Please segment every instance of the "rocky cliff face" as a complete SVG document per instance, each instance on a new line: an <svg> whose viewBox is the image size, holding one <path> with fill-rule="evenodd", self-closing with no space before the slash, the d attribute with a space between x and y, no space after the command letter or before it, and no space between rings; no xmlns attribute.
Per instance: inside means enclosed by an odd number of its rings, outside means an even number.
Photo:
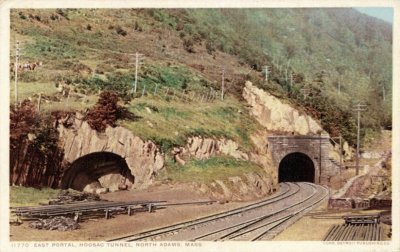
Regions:
<svg viewBox="0 0 400 252"><path fill-rule="evenodd" d="M263 176L259 174L253 173L246 173L241 176L230 177L223 181L221 180L216 180L208 185L203 184L195 186L198 191L202 193L210 195L213 199L221 201L240 201L253 200L259 198L264 197L271 194L277 190L277 186L269 176Z"/></svg>
<svg viewBox="0 0 400 252"><path fill-rule="evenodd" d="M255 148L249 154L241 150L239 144L232 140L224 138L206 138L198 136L188 138L186 146L178 148L174 148L172 152L176 161L183 165L190 159L207 159L213 156L222 155L230 156L235 158L252 162L257 164L264 168L264 172L260 173L243 173L241 176L229 177L223 180L215 180L209 184L191 184L198 192L206 194L219 201L230 201L253 200L273 193L277 188L277 175L275 170L271 163L271 159L266 147L267 134L266 131L254 133L251 137Z"/></svg>
<svg viewBox="0 0 400 252"><path fill-rule="evenodd" d="M83 120L82 115L77 114L73 121L72 126L66 127L62 125L59 126L60 138L64 152L64 159L67 163L71 164L79 158L92 153L106 152L118 155L124 159L129 169L135 180L135 187L144 187L151 183L153 177L158 171L164 167L164 157L155 144L150 141L142 141L139 137L135 136L128 130L122 127L107 127L104 133L100 133L94 130Z"/></svg>
<svg viewBox="0 0 400 252"><path fill-rule="evenodd" d="M291 133L299 135L316 135L323 131L323 130L317 122L305 114L303 114L288 104L284 103L277 98L262 90L252 85L252 82L246 82L245 87L243 90L243 96L244 98L250 106L250 112L260 124L270 131L275 131L280 132Z"/></svg>
<svg viewBox="0 0 400 252"><path fill-rule="evenodd" d="M63 151L55 145L45 152L41 151L33 142L28 139L22 139L15 148L10 148L10 185L39 187L51 187L55 188L59 185L62 174L62 169Z"/></svg>
<svg viewBox="0 0 400 252"><path fill-rule="evenodd" d="M231 156L235 158L245 160L249 160L249 155L246 153L240 150L239 145L234 141L229 139L223 138L206 138L198 136L188 138L186 146L178 148L173 148L172 153L177 161L183 164L185 160L194 159L207 159L213 156L222 155L220 154Z"/></svg>

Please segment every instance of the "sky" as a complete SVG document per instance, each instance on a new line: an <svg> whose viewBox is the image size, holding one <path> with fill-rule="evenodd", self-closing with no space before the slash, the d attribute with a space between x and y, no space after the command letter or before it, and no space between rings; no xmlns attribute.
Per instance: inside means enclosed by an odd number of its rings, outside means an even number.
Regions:
<svg viewBox="0 0 400 252"><path fill-rule="evenodd" d="M366 7L364 8L354 8L359 11L366 14L380 19L390 23L393 23L393 8L371 7Z"/></svg>

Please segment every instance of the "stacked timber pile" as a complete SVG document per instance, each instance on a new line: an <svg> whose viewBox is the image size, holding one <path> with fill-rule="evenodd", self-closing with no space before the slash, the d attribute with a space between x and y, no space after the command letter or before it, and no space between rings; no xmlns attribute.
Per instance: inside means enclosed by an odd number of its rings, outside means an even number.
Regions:
<svg viewBox="0 0 400 252"><path fill-rule="evenodd" d="M49 200L49 205L60 205L72 203L76 202L95 201L101 201L99 195L85 192L81 192L68 189L70 190L62 190L56 198L54 199Z"/></svg>
<svg viewBox="0 0 400 252"><path fill-rule="evenodd" d="M78 229L80 228L80 226L76 221L71 218L60 216L55 217L46 219L40 219L30 223L29 225L31 228L47 230L51 230L66 231Z"/></svg>

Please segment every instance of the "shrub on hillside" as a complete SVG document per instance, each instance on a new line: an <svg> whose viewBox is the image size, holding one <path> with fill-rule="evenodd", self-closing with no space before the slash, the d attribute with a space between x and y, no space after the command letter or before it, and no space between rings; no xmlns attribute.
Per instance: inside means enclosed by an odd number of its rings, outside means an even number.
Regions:
<svg viewBox="0 0 400 252"><path fill-rule="evenodd" d="M51 150L57 147L58 139L58 133L53 123L56 118L52 117L41 116L37 111L35 104L28 100L25 100L17 106L12 106L10 109L10 148L13 149L18 148L19 145L28 139L28 135L32 133L32 137L30 137L31 145L35 147L35 149L39 151L46 156L48 150Z"/></svg>
<svg viewBox="0 0 400 252"><path fill-rule="evenodd" d="M28 18L23 14L25 13L22 12L20 12L18 13L20 18L25 20L26 19Z"/></svg>
<svg viewBox="0 0 400 252"><path fill-rule="evenodd" d="M115 92L111 91L105 91L100 94L99 99L95 106L90 109L86 115L86 119L91 128L96 130L100 132L104 132L107 126L115 127L117 119L131 119L131 120L135 119L134 114L130 112L125 108L118 104L119 98Z"/></svg>
<svg viewBox="0 0 400 252"><path fill-rule="evenodd" d="M126 36L127 34L127 33L122 27L118 25L116 28L116 31L118 35Z"/></svg>
<svg viewBox="0 0 400 252"><path fill-rule="evenodd" d="M37 126L38 122L38 114L35 106L32 102L28 100L24 100L20 105L15 106L11 106L10 111L10 144L13 148L20 140L20 139L25 137Z"/></svg>
<svg viewBox="0 0 400 252"><path fill-rule="evenodd" d="M188 52L190 53L194 53L195 52L194 47L194 43L192 38L190 36L189 38L185 38L183 42L184 49Z"/></svg>
<svg viewBox="0 0 400 252"><path fill-rule="evenodd" d="M212 53L216 51L216 47L212 41L208 40L206 43L206 49L208 54L212 55Z"/></svg>

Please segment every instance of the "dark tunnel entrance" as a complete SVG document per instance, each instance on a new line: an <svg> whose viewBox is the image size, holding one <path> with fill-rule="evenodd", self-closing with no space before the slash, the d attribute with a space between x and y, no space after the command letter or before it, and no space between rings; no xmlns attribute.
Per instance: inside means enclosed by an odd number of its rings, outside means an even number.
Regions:
<svg viewBox="0 0 400 252"><path fill-rule="evenodd" d="M134 176L132 175L126 162L121 156L108 152L96 152L84 156L74 161L66 171L61 182L61 188L66 189L70 188L81 191L92 192L92 193L99 192L99 188L103 191L113 191L130 189L134 182Z"/></svg>
<svg viewBox="0 0 400 252"><path fill-rule="evenodd" d="M302 153L297 152L289 154L283 158L279 165L279 182L310 182L314 183L315 179L315 169L313 161L306 155Z"/></svg>

